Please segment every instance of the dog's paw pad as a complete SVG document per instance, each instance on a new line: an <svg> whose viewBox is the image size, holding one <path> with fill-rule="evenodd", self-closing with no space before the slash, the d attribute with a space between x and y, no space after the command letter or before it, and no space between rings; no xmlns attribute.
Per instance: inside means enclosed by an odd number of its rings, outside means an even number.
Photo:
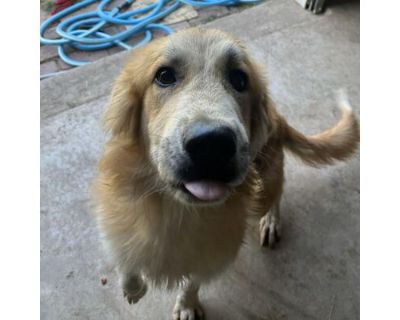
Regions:
<svg viewBox="0 0 400 320"><path fill-rule="evenodd" d="M129 286L126 286L123 290L124 297L126 298L129 304L134 304L138 302L146 293L147 291L147 287L146 283L140 281L134 285L133 286L131 282Z"/></svg>
<svg viewBox="0 0 400 320"><path fill-rule="evenodd" d="M259 225L260 241L260 245L272 248L280 241L281 235L281 226L279 221L269 212L264 216L260 219Z"/></svg>
<svg viewBox="0 0 400 320"><path fill-rule="evenodd" d="M177 303L179 304L176 304L173 312L173 320L203 320L204 318L204 313L200 305L201 304L190 305L186 305L181 303Z"/></svg>

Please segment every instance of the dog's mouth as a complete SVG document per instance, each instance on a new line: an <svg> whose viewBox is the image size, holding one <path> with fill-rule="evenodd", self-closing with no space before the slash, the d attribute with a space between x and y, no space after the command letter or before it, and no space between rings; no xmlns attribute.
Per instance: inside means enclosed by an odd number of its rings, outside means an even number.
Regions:
<svg viewBox="0 0 400 320"><path fill-rule="evenodd" d="M231 188L226 184L221 182L206 180L201 180L197 181L193 181L187 182L182 183L180 187L183 192L190 195L196 199L205 202L216 202L225 199L229 192Z"/></svg>
<svg viewBox="0 0 400 320"><path fill-rule="evenodd" d="M210 166L206 167L202 166L197 166L192 164L186 165L181 165L176 175L180 182L176 187L186 196L185 198L191 202L213 203L220 202L226 199L233 189L241 182L238 176L236 166L232 163L222 167L223 166L218 167Z"/></svg>

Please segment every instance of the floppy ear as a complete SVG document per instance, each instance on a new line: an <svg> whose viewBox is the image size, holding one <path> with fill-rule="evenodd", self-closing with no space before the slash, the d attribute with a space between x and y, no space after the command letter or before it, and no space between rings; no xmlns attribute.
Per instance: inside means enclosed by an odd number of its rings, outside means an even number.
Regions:
<svg viewBox="0 0 400 320"><path fill-rule="evenodd" d="M137 134L139 129L141 104L142 100L139 93L134 89L134 82L127 76L124 70L116 80L113 86L110 99L104 118L104 123L105 129L115 135L126 134L128 133Z"/></svg>
<svg viewBox="0 0 400 320"><path fill-rule="evenodd" d="M160 50L156 50L159 43L155 40L153 43L141 48L135 49L128 59L128 63L124 67L122 71L115 81L112 90L109 104L105 113L104 122L105 129L115 135L127 134L136 137L140 129L140 121L142 110L142 104L146 88L148 88L152 81L151 68L152 64L157 58Z"/></svg>
<svg viewBox="0 0 400 320"><path fill-rule="evenodd" d="M253 105L252 110L250 128L250 135L251 133L250 141L252 141L251 152L252 158L255 159L260 151L277 132L277 128L278 120L274 105L268 95L267 88L267 83L265 78L261 73L264 68L254 61L250 61L250 81L252 84Z"/></svg>

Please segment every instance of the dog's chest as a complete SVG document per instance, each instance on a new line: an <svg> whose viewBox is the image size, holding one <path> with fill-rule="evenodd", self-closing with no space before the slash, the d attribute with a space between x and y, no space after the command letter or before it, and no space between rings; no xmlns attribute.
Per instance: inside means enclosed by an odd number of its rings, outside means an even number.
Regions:
<svg viewBox="0 0 400 320"><path fill-rule="evenodd" d="M147 238L138 249L136 253L145 258L142 267L143 271L151 277L165 277L169 279L173 279L191 274L200 277L206 278L216 273L234 259L243 240L246 224L246 214L244 206L238 203L234 205L225 205L217 209L202 208L195 210L179 209L168 206L164 206L159 213L158 219L153 219L152 224L147 226Z"/></svg>

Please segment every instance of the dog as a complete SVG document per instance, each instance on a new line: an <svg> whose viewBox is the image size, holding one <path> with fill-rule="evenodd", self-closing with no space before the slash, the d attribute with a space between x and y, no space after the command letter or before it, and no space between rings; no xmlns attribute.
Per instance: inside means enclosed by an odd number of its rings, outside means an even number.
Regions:
<svg viewBox="0 0 400 320"><path fill-rule="evenodd" d="M260 244L272 248L281 237L279 204L283 189L284 171L284 150L288 150L307 164L317 166L347 159L357 149L359 140L359 125L348 102L344 100L340 103L342 117L335 126L315 136L305 136L289 125L283 116L279 114L268 94L261 66L255 62L243 44L233 36L217 30L191 28L157 40L132 52L127 63L114 83L109 104L105 112L104 125L109 135L93 186L93 197L97 222L108 252L118 271L123 292L129 303L135 303L145 295L148 285L180 287L173 313L173 320L203 319L204 313L197 296L200 284L210 281L233 262L244 240L249 215L258 215Z"/></svg>

